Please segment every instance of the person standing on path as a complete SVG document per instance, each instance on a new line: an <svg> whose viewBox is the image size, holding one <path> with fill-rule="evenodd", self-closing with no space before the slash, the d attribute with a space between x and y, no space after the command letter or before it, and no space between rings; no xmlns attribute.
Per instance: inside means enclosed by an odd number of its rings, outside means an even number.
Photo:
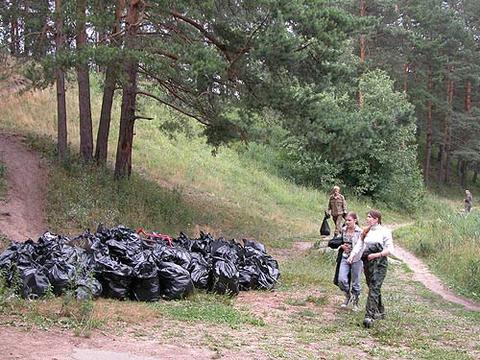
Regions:
<svg viewBox="0 0 480 360"><path fill-rule="evenodd" d="M360 239L362 235L362 230L358 225L358 218L355 212L348 212L345 218L346 225L342 229L342 235L343 243L339 249L339 255L337 261L339 261L338 268L338 277L337 284L341 290L345 293L345 299L341 306L342 307L352 306L353 311L358 311L358 302L361 288L360 281L363 264L362 262L360 253L354 258L352 263L348 263L347 260L349 257L352 250Z"/></svg>
<svg viewBox="0 0 480 360"><path fill-rule="evenodd" d="M353 248L347 261L351 265L360 253L363 261L366 282L369 289L366 307L366 312L363 325L368 328L372 326L375 320L382 319L386 316L381 294L381 287L386 276L388 264L387 257L393 250L393 238L390 230L381 225L381 213L376 210L370 210L367 215L367 226L364 230L360 239Z"/></svg>
<svg viewBox="0 0 480 360"><path fill-rule="evenodd" d="M331 194L329 200L328 206L327 213L331 215L335 225L334 238L340 234L342 225L342 220L347 213L347 205L346 201L344 197L340 192L340 186L333 186Z"/></svg>
<svg viewBox="0 0 480 360"><path fill-rule="evenodd" d="M464 208L465 212L468 213L470 212L473 204L473 198L471 193L469 190L465 190Z"/></svg>

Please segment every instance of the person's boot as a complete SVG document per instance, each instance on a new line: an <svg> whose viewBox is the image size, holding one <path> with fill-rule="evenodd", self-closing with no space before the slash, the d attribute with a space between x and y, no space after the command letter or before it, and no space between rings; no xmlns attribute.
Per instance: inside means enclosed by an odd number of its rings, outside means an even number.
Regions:
<svg viewBox="0 0 480 360"><path fill-rule="evenodd" d="M363 326L366 328L371 328L373 326L374 320L372 318L366 317L363 322Z"/></svg>
<svg viewBox="0 0 480 360"><path fill-rule="evenodd" d="M345 297L344 301L341 305L342 308L346 308L349 304L351 298L351 294L349 292L345 292Z"/></svg>
<svg viewBox="0 0 480 360"><path fill-rule="evenodd" d="M359 311L359 305L358 307L359 299L359 294L352 294L351 298L350 299L350 303L352 306L352 310L355 312Z"/></svg>

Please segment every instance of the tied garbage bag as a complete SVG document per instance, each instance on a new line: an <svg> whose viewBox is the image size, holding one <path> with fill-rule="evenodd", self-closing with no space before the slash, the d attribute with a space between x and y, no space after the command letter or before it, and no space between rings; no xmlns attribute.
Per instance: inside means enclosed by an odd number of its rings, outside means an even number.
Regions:
<svg viewBox="0 0 480 360"><path fill-rule="evenodd" d="M21 279L23 284L22 291L22 296L27 299L37 298L42 296L46 293L50 286L49 281L44 269L37 269L32 267L30 268L26 268L21 271Z"/></svg>
<svg viewBox="0 0 480 360"><path fill-rule="evenodd" d="M98 280L93 277L93 274L91 274L79 280L76 283L77 288L75 290L75 295L78 300L85 300L95 298L101 295L103 289L101 284Z"/></svg>
<svg viewBox="0 0 480 360"><path fill-rule="evenodd" d="M158 274L160 282L160 292L162 297L167 300L180 299L185 297L192 293L194 288L190 275L187 270L176 264L171 262L161 262L158 267Z"/></svg>
<svg viewBox="0 0 480 360"><path fill-rule="evenodd" d="M255 263L251 263L253 264L243 266L239 270L239 290L245 291L257 289L259 286L258 277L259 279L259 266Z"/></svg>
<svg viewBox="0 0 480 360"><path fill-rule="evenodd" d="M157 258L160 257L160 262L171 262L176 264L180 266L185 269L188 269L191 260L191 256L188 251L180 247L174 248L176 247L163 247L163 249L159 255L157 254Z"/></svg>
<svg viewBox="0 0 480 360"><path fill-rule="evenodd" d="M98 276L102 285L103 289L103 294L104 296L118 299L123 300L127 299L129 295L130 286L132 281L132 269L125 265L117 263L116 266L112 269L105 268Z"/></svg>
<svg viewBox="0 0 480 360"><path fill-rule="evenodd" d="M74 266L66 263L64 261L60 261L53 264L48 270L48 278L50 282L53 287L53 291L55 295L60 295L69 284L69 283L73 281L75 277L76 270Z"/></svg>
<svg viewBox="0 0 480 360"><path fill-rule="evenodd" d="M227 294L231 296L237 295L239 292L239 273L234 263L228 260L217 259L214 264L212 279L212 291L221 294Z"/></svg>
<svg viewBox="0 0 480 360"><path fill-rule="evenodd" d="M331 232L330 229L328 222L329 215L326 213L323 219L320 229L320 235L325 236L329 236Z"/></svg>
<svg viewBox="0 0 480 360"><path fill-rule="evenodd" d="M210 267L208 263L202 255L198 253L191 253L191 261L188 270L190 273L191 278L195 288L202 289L208 289L209 282L210 276Z"/></svg>
<svg viewBox="0 0 480 360"><path fill-rule="evenodd" d="M135 300L140 301L158 301L160 298L160 280L158 276L158 271L157 267L155 263L152 258L152 260L148 260L138 263L133 270L132 295Z"/></svg>

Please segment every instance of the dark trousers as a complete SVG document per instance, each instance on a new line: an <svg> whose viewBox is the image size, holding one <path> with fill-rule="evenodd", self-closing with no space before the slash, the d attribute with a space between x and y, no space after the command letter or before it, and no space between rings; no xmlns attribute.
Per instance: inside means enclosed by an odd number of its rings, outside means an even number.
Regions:
<svg viewBox="0 0 480 360"><path fill-rule="evenodd" d="M381 287L385 278L387 271L388 262L386 257L382 257L373 260L364 262L364 271L368 288L368 296L366 306L366 312L365 317L367 318L376 319L383 318L385 314L384 306L382 300L381 291Z"/></svg>

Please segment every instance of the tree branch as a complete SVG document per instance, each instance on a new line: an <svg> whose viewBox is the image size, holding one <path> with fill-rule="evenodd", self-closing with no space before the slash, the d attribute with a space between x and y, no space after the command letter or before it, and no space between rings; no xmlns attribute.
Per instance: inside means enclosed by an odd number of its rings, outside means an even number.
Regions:
<svg viewBox="0 0 480 360"><path fill-rule="evenodd" d="M148 120L152 120L155 118L151 117L148 117L137 115L134 118L134 120L141 119Z"/></svg>
<svg viewBox="0 0 480 360"><path fill-rule="evenodd" d="M139 95L143 95L154 99L161 103L162 103L174 109L183 114L192 118L193 118L201 123L206 126L210 125L204 121L197 116L194 115L185 111L179 107L164 100L155 95L142 91L140 91L135 94Z"/></svg>
<svg viewBox="0 0 480 360"><path fill-rule="evenodd" d="M208 39L212 43L216 46L224 53L226 57L229 62L231 60L229 55L227 51L226 50L226 46L216 39L214 36L204 29L202 25L187 17L175 11L170 11L169 13L174 17L179 19L191 25L202 33L204 37Z"/></svg>

